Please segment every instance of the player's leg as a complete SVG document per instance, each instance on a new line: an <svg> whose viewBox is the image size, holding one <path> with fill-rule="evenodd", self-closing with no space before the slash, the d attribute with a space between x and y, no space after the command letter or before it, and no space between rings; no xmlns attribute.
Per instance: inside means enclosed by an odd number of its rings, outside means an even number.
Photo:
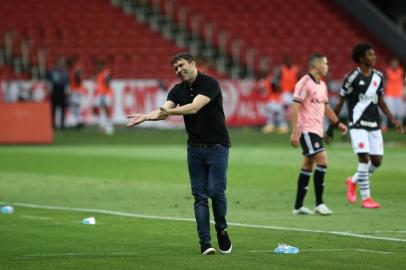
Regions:
<svg viewBox="0 0 406 270"><path fill-rule="evenodd" d="M210 216L208 202L209 195L208 188L208 170L206 169L206 165L204 161L204 154L202 149L196 148L189 146L187 153L188 169L190 178L191 186L192 193L194 197L194 210L197 227L197 230L201 247L201 255L214 254L215 250L211 247L210 226Z"/></svg>
<svg viewBox="0 0 406 270"><path fill-rule="evenodd" d="M294 208L292 212L294 214L302 214L304 215L313 214L313 212L307 208L303 206L304 199L306 195L308 188L310 178L313 168L314 164L312 143L310 139L309 133L305 132L301 134L300 141L303 157L301 168L297 182L297 189L295 201Z"/></svg>
<svg viewBox="0 0 406 270"><path fill-rule="evenodd" d="M357 154L359 163L358 164L357 173L353 177L353 182L355 180L359 187L362 200L361 204L363 208L379 208L380 204L372 200L370 191L369 170L370 153L375 155L380 146L383 152L383 144L379 137L379 135L381 139L381 132L376 131L372 132L361 129L352 129L350 131L351 139L354 151ZM351 194L351 185L347 181L347 198L350 202L350 195L356 195ZM371 139L371 134L372 134L375 139Z"/></svg>
<svg viewBox="0 0 406 270"><path fill-rule="evenodd" d="M231 254L232 246L227 230L226 213L227 215L227 201L225 193L226 190L229 147L218 144L206 150L207 164L209 168L208 185L209 195L212 200L213 216L214 214L215 226L220 252L224 254Z"/></svg>
<svg viewBox="0 0 406 270"><path fill-rule="evenodd" d="M368 171L369 155L369 141L367 131L363 129L350 129L350 134L352 146L354 152L358 158L358 162L357 169L354 175L347 178L346 182L347 188L347 199L351 204L355 203L357 195L356 194L356 190L358 182L362 179L363 186L365 186L365 175Z"/></svg>
<svg viewBox="0 0 406 270"><path fill-rule="evenodd" d="M294 208L292 212L294 214L300 214L304 215L313 214L313 212L307 208L303 206L304 200L305 197L308 189L310 177L311 175L314 163L313 158L304 156L302 163L301 169L297 182L297 189L295 201Z"/></svg>
<svg viewBox="0 0 406 270"><path fill-rule="evenodd" d="M112 108L113 110L112 103L112 97L108 95L106 95L105 98L105 102L106 120L106 134L111 135L113 135L114 131L114 129L112 117Z"/></svg>
<svg viewBox="0 0 406 270"><path fill-rule="evenodd" d="M278 133L285 134L288 132L288 126L286 120L286 114L283 106L281 102L277 102L279 103L275 103L275 109L276 121L278 124Z"/></svg>
<svg viewBox="0 0 406 270"><path fill-rule="evenodd" d="M325 182L325 175L327 170L328 164L327 155L322 144L322 140L320 137L320 142L322 150L315 154L314 158L316 165L314 172L314 183L316 203L315 212L321 215L331 215L332 211L324 204L323 197Z"/></svg>
<svg viewBox="0 0 406 270"><path fill-rule="evenodd" d="M267 121L265 126L261 129L262 133L266 134L271 133L274 131L275 127L275 122L274 109L273 102L268 102L267 106L266 107L266 111Z"/></svg>
<svg viewBox="0 0 406 270"><path fill-rule="evenodd" d="M370 145L369 152L368 175L368 185L364 187L364 195L360 194L363 196L363 202L362 206L366 208L379 208L380 204L372 200L371 195L369 178L380 165L381 165L383 157L384 149L383 144L383 140L381 130L368 131L369 147Z"/></svg>

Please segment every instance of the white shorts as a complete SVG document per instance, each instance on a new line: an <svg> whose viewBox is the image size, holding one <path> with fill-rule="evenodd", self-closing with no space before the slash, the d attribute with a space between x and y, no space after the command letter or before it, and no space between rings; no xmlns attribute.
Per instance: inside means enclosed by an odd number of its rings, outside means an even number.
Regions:
<svg viewBox="0 0 406 270"><path fill-rule="evenodd" d="M355 154L362 153L367 153L370 155L383 155L384 151L383 140L381 130L374 130L370 131L363 129L350 129L350 134L353 150Z"/></svg>
<svg viewBox="0 0 406 270"><path fill-rule="evenodd" d="M293 94L289 92L283 92L281 96L283 106L284 105L289 105L293 103Z"/></svg>
<svg viewBox="0 0 406 270"><path fill-rule="evenodd" d="M97 96L94 104L97 107L110 107L111 105L111 97L108 95L99 95L101 96Z"/></svg>
<svg viewBox="0 0 406 270"><path fill-rule="evenodd" d="M385 102L387 103L388 107L393 115L396 117L394 118L402 118L404 115L404 108L403 101L401 97L398 98L394 97L385 97Z"/></svg>

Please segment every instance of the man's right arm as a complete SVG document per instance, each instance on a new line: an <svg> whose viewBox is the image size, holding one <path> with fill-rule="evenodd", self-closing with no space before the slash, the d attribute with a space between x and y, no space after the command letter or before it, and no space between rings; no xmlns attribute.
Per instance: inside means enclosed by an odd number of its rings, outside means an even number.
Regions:
<svg viewBox="0 0 406 270"><path fill-rule="evenodd" d="M158 109L146 114L136 113L125 116L127 117L129 121L126 126L128 127L132 127L136 125L140 124L145 121L155 121L164 120L168 117L168 113L160 109ZM175 107L175 103L173 101L167 100L162 107L166 109L170 109Z"/></svg>
<svg viewBox="0 0 406 270"><path fill-rule="evenodd" d="M292 130L291 139L291 144L293 147L297 147L299 144L299 134L300 136L297 126L297 122L298 114L301 104L301 103L294 101L291 108L292 108L291 113L291 126Z"/></svg>

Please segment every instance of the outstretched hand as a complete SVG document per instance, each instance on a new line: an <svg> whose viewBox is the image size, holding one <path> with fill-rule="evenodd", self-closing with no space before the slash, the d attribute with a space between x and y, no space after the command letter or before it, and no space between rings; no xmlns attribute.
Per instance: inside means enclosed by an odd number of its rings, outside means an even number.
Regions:
<svg viewBox="0 0 406 270"><path fill-rule="evenodd" d="M132 127L141 123L145 121L146 120L146 116L143 114L139 113L135 113L126 116L129 121L126 126L128 127Z"/></svg>

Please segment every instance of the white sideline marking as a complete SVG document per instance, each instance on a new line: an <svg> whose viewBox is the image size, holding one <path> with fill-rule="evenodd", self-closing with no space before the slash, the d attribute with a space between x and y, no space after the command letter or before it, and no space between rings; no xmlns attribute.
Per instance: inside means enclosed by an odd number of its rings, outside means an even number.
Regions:
<svg viewBox="0 0 406 270"><path fill-rule="evenodd" d="M0 202L2 204L10 204L16 206L31 208L44 209L59 210L79 212L89 212L110 215L139 218L148 219L159 220L178 221L195 222L195 218L183 218L173 217L159 216L138 214L107 210L100 209L78 208L57 206L41 205L24 203L20 203ZM250 228L266 229L277 230L290 231L301 232L318 233L336 235L368 239L389 241L396 242L406 242L406 239L386 237L374 236L360 234L348 232L332 231L315 230L299 228L292 228L277 226L260 225L229 222L228 224L232 226Z"/></svg>
<svg viewBox="0 0 406 270"><path fill-rule="evenodd" d="M58 254L39 254L21 255L24 257L48 257L65 256L91 256L98 255L96 256L114 255L135 255L138 253L62 253Z"/></svg>
<svg viewBox="0 0 406 270"><path fill-rule="evenodd" d="M374 253L387 255L389 254L393 254L393 252L383 251L372 250L364 249L311 249L309 250L299 250L299 252L337 252L341 251L348 252L359 252ZM248 252L255 253L272 253L275 251L271 250L252 250Z"/></svg>
<svg viewBox="0 0 406 270"><path fill-rule="evenodd" d="M22 218L31 219L46 220L50 220L54 218L50 217L40 216L28 215L21 215Z"/></svg>

